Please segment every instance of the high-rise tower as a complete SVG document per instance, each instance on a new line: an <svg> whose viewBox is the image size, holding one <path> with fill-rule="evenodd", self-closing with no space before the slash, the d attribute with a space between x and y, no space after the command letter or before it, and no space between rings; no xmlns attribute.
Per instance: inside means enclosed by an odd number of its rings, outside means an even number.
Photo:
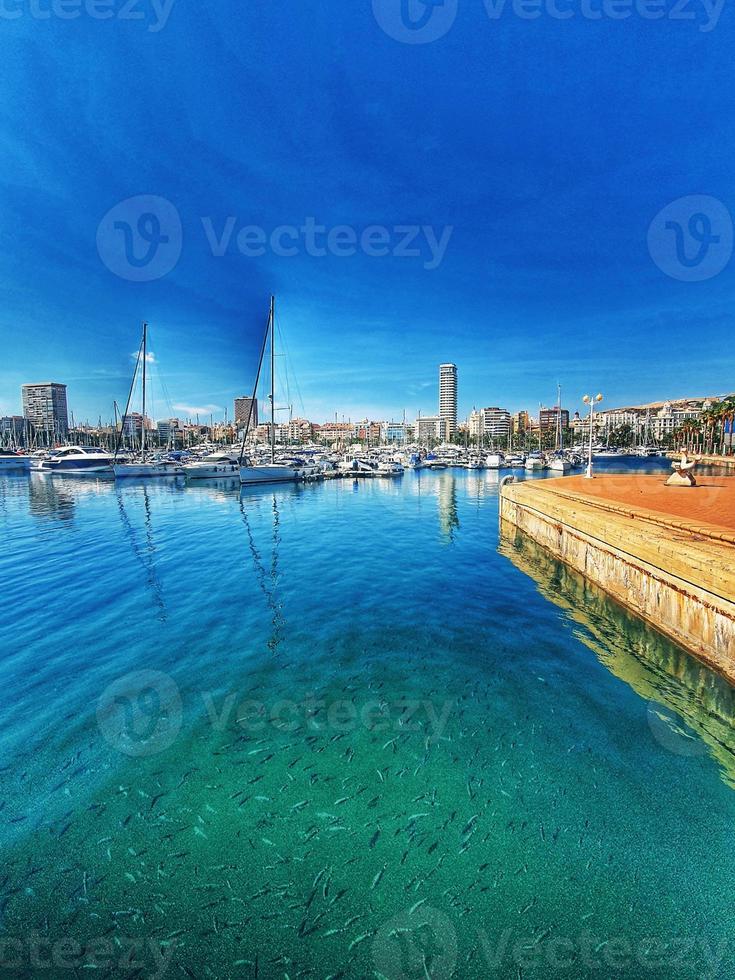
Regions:
<svg viewBox="0 0 735 980"><path fill-rule="evenodd" d="M457 366L452 363L440 364L439 373L439 413L441 424L441 439L449 439L456 432L457 424Z"/></svg>

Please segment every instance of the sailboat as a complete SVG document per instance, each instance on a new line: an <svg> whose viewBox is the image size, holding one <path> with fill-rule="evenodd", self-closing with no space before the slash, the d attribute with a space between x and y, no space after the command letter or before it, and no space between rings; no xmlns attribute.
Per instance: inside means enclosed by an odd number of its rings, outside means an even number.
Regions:
<svg viewBox="0 0 735 980"><path fill-rule="evenodd" d="M161 460L146 460L146 425L146 376L147 354L147 332L148 324L144 321L142 340L138 353L125 412L114 455L113 468L115 478L133 478L142 479L184 476L184 471L181 466L171 461ZM139 461L127 462L118 462L123 435L138 372L142 363L142 410L141 433L141 453Z"/></svg>
<svg viewBox="0 0 735 980"><path fill-rule="evenodd" d="M557 410L556 413L556 445L555 452L549 463L549 469L563 474L570 472L572 468L572 463L563 454L563 434L562 419L561 396L561 386L558 384Z"/></svg>
<svg viewBox="0 0 735 980"><path fill-rule="evenodd" d="M249 432L252 410L246 426L241 448L239 473L241 484L246 485L291 482L296 482L304 479L304 471L295 465L277 463L275 453L275 297L271 297L269 316L260 356L251 405L255 404L257 390L267 344L270 338L270 363L271 387L269 396L271 409L270 442L271 460L269 464L251 465L243 463L246 440Z"/></svg>

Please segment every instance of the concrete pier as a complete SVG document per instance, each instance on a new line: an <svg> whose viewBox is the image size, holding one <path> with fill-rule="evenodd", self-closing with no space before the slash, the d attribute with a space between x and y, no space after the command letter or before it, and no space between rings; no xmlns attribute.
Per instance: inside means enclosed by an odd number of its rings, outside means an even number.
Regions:
<svg viewBox="0 0 735 980"><path fill-rule="evenodd" d="M662 476L633 474L624 476L602 476L593 481L575 477L504 484L501 490L500 515L505 531L516 528L735 684L735 479L702 477L697 488L665 488Z"/></svg>

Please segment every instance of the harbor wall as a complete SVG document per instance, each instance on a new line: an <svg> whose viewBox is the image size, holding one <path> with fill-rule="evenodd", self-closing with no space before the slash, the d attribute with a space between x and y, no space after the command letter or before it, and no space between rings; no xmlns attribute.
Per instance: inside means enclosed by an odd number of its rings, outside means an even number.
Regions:
<svg viewBox="0 0 735 980"><path fill-rule="evenodd" d="M500 511L501 524L516 528L680 645L735 684L735 545L708 535L702 528L688 531L679 520L669 526L661 514L635 514L630 508L618 510L554 491L558 480L511 483L501 486Z"/></svg>

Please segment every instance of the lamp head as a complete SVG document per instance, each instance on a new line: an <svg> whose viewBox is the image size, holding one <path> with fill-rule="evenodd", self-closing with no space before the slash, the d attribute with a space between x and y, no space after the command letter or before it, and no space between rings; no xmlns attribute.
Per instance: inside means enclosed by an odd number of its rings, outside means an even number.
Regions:
<svg viewBox="0 0 735 980"><path fill-rule="evenodd" d="M592 400L591 396L587 395L583 395L583 402L586 404L590 404Z"/></svg>
<svg viewBox="0 0 735 980"><path fill-rule="evenodd" d="M596 395L595 400L597 402L601 402L603 399L603 395L600 393Z"/></svg>

